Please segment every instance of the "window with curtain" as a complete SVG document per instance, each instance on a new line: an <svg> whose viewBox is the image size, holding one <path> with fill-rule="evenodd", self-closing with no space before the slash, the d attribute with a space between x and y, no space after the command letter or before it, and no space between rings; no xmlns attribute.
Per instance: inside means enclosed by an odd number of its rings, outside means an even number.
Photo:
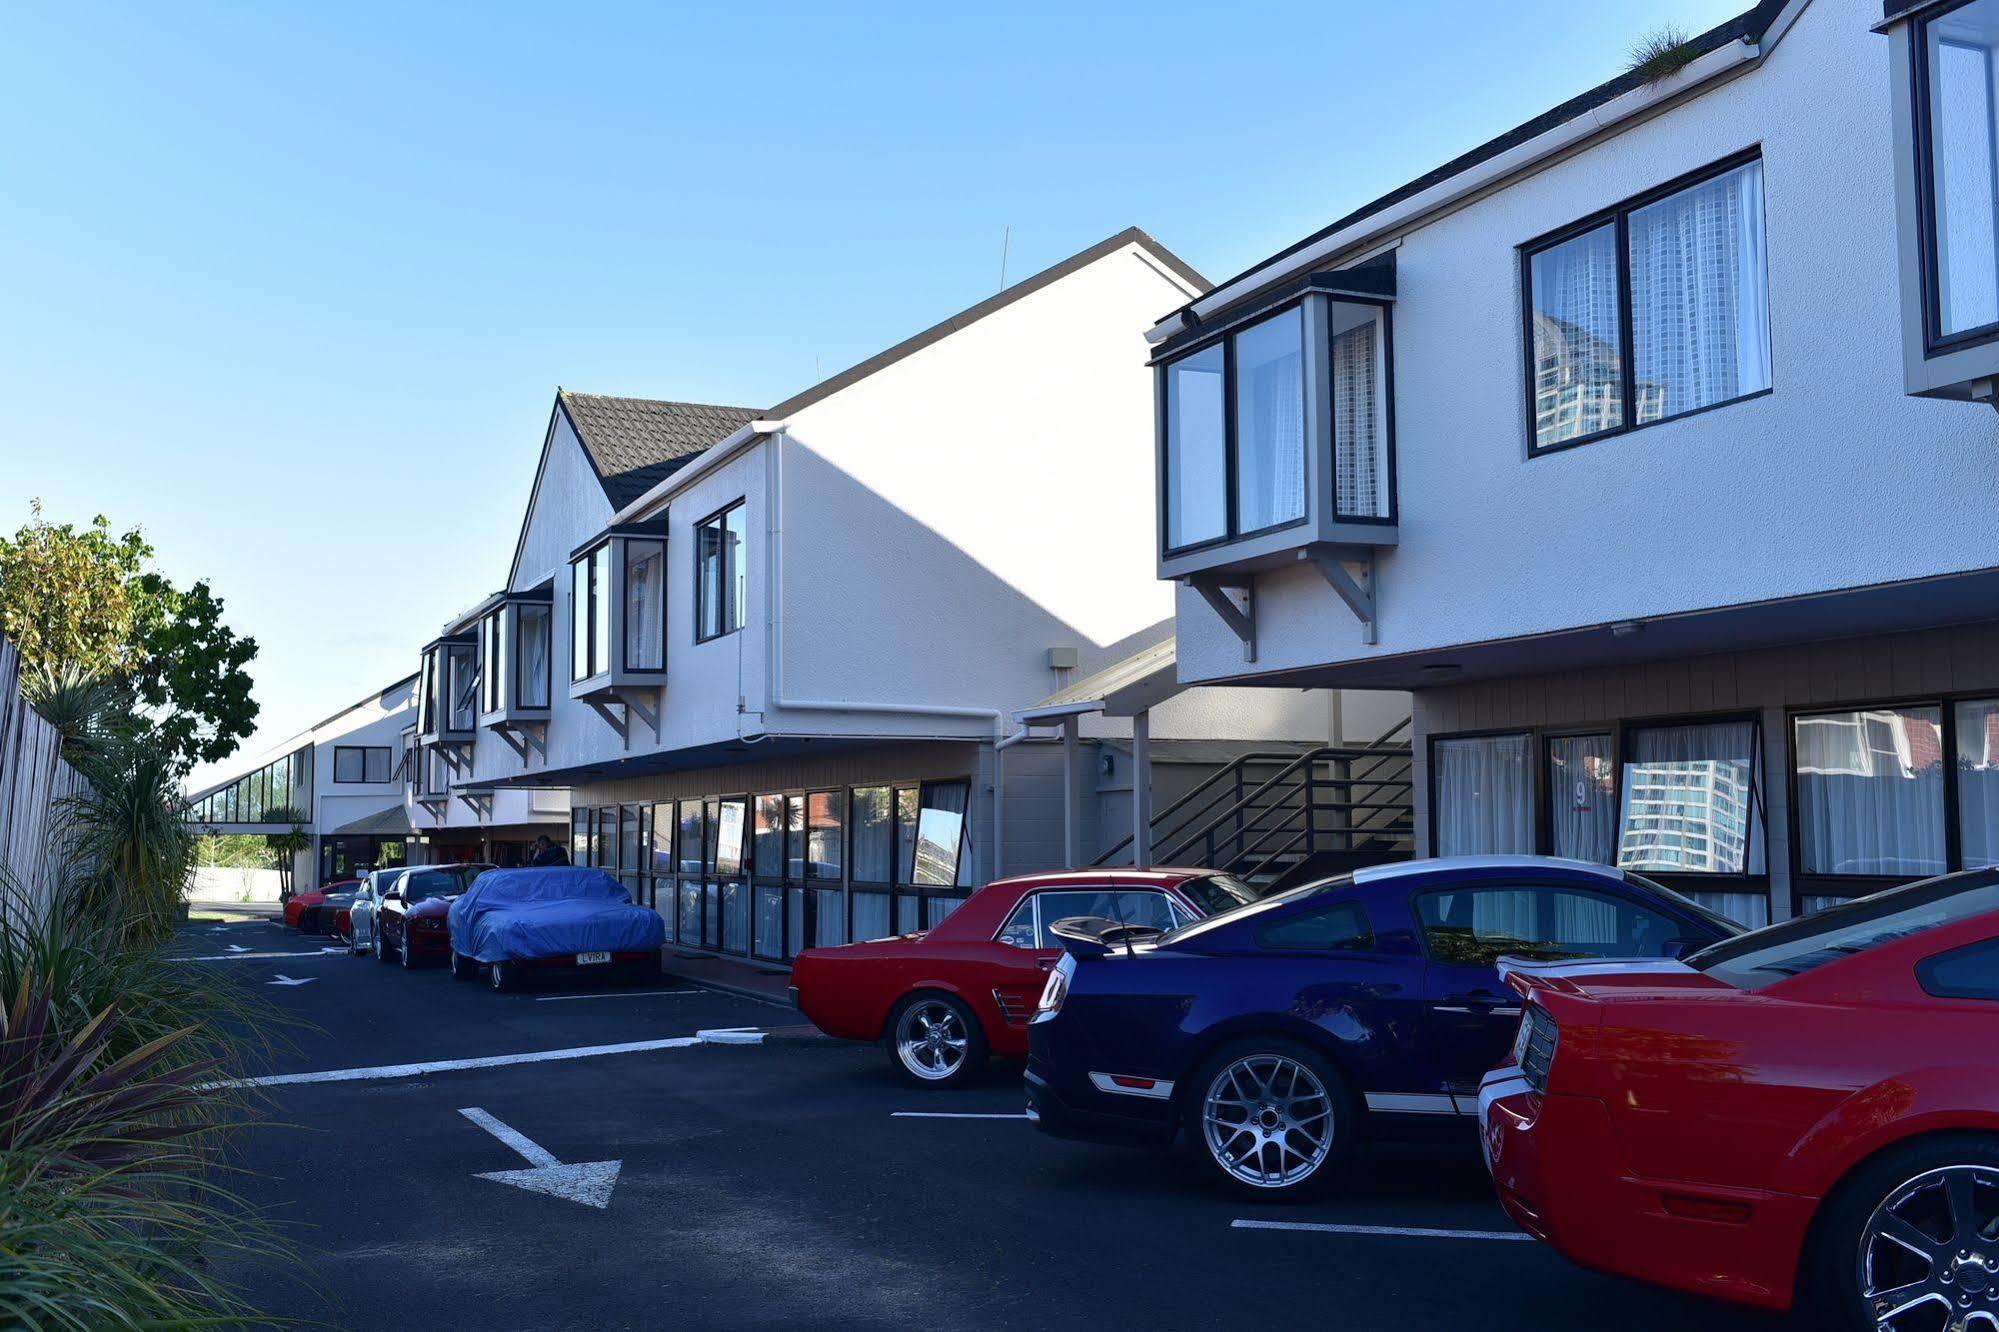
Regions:
<svg viewBox="0 0 1999 1332"><path fill-rule="evenodd" d="M1531 738L1526 734L1440 739L1432 746L1432 784L1436 855L1531 853L1535 851L1532 802Z"/></svg>
<svg viewBox="0 0 1999 1332"><path fill-rule="evenodd" d="M836 879L842 876L843 857L841 795L837 792L815 792L807 795L807 872L810 877Z"/></svg>
<svg viewBox="0 0 1999 1332"><path fill-rule="evenodd" d="M516 608L517 646L515 681L517 707L531 709L550 707L550 653L552 638L552 607L542 603L522 603Z"/></svg>
<svg viewBox="0 0 1999 1332"><path fill-rule="evenodd" d="M786 796L785 849L786 877L794 882L805 878L805 859L807 814L805 797L801 795Z"/></svg>
<svg viewBox="0 0 1999 1332"><path fill-rule="evenodd" d="M1944 766L1941 707L1928 706L1872 709L1799 715L1793 721L1798 867L1803 874L1918 877L1946 871Z"/></svg>
<svg viewBox="0 0 1999 1332"><path fill-rule="evenodd" d="M704 866L704 844L706 828L703 805L700 801L688 800L679 803L678 831L677 842L679 873L684 876L701 874Z"/></svg>
<svg viewBox="0 0 1999 1332"><path fill-rule="evenodd" d="M1417 898L1417 910L1430 954L1437 959L1465 965L1489 965L1505 954L1544 959L1595 957L1660 957L1683 932L1674 919L1624 900L1586 891L1529 886L1507 887L1494 886L1430 893Z"/></svg>
<svg viewBox="0 0 1999 1332"><path fill-rule="evenodd" d="M1756 159L1730 167L1664 197L1623 210L1586 230L1529 253L1526 267L1532 343L1530 402L1535 424L1535 449L1545 449L1745 397L1771 388L1762 163ZM1620 308L1628 292L1629 325Z"/></svg>
<svg viewBox="0 0 1999 1332"><path fill-rule="evenodd" d="M1383 518L1392 517L1385 388L1382 364L1382 314L1373 308L1344 303L1331 303L1331 355L1333 436L1336 512L1340 517Z"/></svg>
<svg viewBox="0 0 1999 1332"><path fill-rule="evenodd" d="M897 882L909 885L914 882L916 836L920 819L921 801L920 787L900 787L895 792L897 845Z"/></svg>
<svg viewBox="0 0 1999 1332"><path fill-rule="evenodd" d="M665 544L659 541L627 540L625 544L626 611L625 616L625 665L627 669L654 671L663 669L665 664L664 616L664 586Z"/></svg>
<svg viewBox="0 0 1999 1332"><path fill-rule="evenodd" d="M675 811L672 803L663 803L650 807L650 853L648 871L655 879L666 880L674 874L673 838L675 827Z"/></svg>
<svg viewBox="0 0 1999 1332"><path fill-rule="evenodd" d="M754 875L778 880L784 876L784 797L780 795L760 795L755 798L752 863Z"/></svg>
<svg viewBox="0 0 1999 1332"><path fill-rule="evenodd" d="M1169 364L1163 372L1166 398L1167 547L1173 550L1224 537L1228 530L1224 370L1225 348L1219 343Z"/></svg>
<svg viewBox="0 0 1999 1332"><path fill-rule="evenodd" d="M1922 27L1922 57L1926 63L1928 97L1924 112L1924 139L1929 161L1929 214L1932 308L1929 318L1934 336L1948 338L1999 323L1999 159L1994 158L1998 109L1994 106L1995 52L1999 52L1999 0L1975 0L1927 20Z"/></svg>
<svg viewBox="0 0 1999 1332"><path fill-rule="evenodd" d="M735 877L744 874L744 853L747 828L747 802L741 799L731 799L720 802L716 827L715 871L721 877Z"/></svg>
<svg viewBox="0 0 1999 1332"><path fill-rule="evenodd" d="M921 801L914 850L913 882L919 885L950 887L966 884L970 857L963 854L966 843L966 817L969 805L970 784L966 781L925 783L921 790Z"/></svg>
<svg viewBox="0 0 1999 1332"><path fill-rule="evenodd" d="M696 639L702 641L729 634L743 627L747 584L745 553L747 532L746 507L741 501L697 524L695 531L696 567Z"/></svg>
<svg viewBox="0 0 1999 1332"><path fill-rule="evenodd" d="M892 881L894 870L891 816L893 793L889 787L865 787L852 790L849 832L851 855L849 870L851 881L858 883L887 883Z"/></svg>
<svg viewBox="0 0 1999 1332"><path fill-rule="evenodd" d="M1238 533L1252 532L1300 519L1305 515L1303 309L1295 308L1272 316L1233 335L1236 466L1235 528Z"/></svg>
<svg viewBox="0 0 1999 1332"><path fill-rule="evenodd" d="M1623 768L1617 865L1634 870L1671 873L1760 874L1765 873L1757 726L1752 720L1634 728L1627 733Z"/></svg>
<svg viewBox="0 0 1999 1332"><path fill-rule="evenodd" d="M1999 699L1961 701L1954 705L1957 811L1962 869L1999 867Z"/></svg>
<svg viewBox="0 0 1999 1332"><path fill-rule="evenodd" d="M449 728L458 732L469 732L476 729L479 694L479 663L476 644L455 644L448 649L450 696Z"/></svg>
<svg viewBox="0 0 1999 1332"><path fill-rule="evenodd" d="M1547 788L1550 811L1550 854L1603 864L1614 863L1617 808L1616 785L1612 737L1607 734L1556 736L1547 738Z"/></svg>
<svg viewBox="0 0 1999 1332"><path fill-rule="evenodd" d="M637 873L641 865L641 847L638 806L624 805L618 811L619 868L628 875Z"/></svg>

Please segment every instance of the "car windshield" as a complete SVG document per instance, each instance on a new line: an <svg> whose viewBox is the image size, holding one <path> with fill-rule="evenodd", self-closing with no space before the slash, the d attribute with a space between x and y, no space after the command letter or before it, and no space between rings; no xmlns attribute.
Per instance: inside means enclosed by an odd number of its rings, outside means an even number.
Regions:
<svg viewBox="0 0 1999 1332"><path fill-rule="evenodd" d="M1999 908L1999 871L1975 870L1934 878L1837 905L1808 916L1742 934L1711 946L1685 959L1686 964L1740 989L1755 990L1896 940Z"/></svg>
<svg viewBox="0 0 1999 1332"><path fill-rule="evenodd" d="M1215 874L1188 880L1179 885L1179 890L1197 905L1209 917L1255 902L1259 896L1255 889L1226 874Z"/></svg>
<svg viewBox="0 0 1999 1332"><path fill-rule="evenodd" d="M1655 881L1629 871L1625 871L1626 882L1672 903L1683 911L1714 927L1725 938L1745 933L1745 927L1729 918L1711 910L1690 897Z"/></svg>
<svg viewBox="0 0 1999 1332"><path fill-rule="evenodd" d="M1336 877L1313 882L1265 897L1256 898L1252 890L1238 884L1251 899L1169 932L1156 941L1162 946L1196 938L1219 926L1256 915L1280 905L1350 888L1353 884L1352 874L1345 874Z"/></svg>
<svg viewBox="0 0 1999 1332"><path fill-rule="evenodd" d="M411 871L400 881L406 902L415 903L436 896L460 894L481 871L459 866Z"/></svg>

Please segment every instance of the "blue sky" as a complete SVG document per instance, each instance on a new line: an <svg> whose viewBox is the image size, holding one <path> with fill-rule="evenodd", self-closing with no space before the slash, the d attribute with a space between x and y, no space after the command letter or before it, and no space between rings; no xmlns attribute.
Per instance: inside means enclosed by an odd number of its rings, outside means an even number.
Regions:
<svg viewBox="0 0 1999 1332"><path fill-rule="evenodd" d="M259 638L260 741L273 741L412 669L420 642L504 579L555 387L764 406L992 293L1006 227L1017 278L1135 223L1217 279L1622 68L1630 44L1667 21L1697 32L1748 7L1749 0L1436 0L1410 6L1315 0L1274 5L878 6L48 4L9 6L0 50L0 352L0 525L11 532L39 495L53 518L143 525L174 577L210 577L237 628Z"/></svg>

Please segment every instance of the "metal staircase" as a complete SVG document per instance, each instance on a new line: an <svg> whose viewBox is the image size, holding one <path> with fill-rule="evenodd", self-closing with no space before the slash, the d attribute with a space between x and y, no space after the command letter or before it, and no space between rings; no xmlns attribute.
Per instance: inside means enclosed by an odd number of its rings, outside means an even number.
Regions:
<svg viewBox="0 0 1999 1332"><path fill-rule="evenodd" d="M1413 759L1407 718L1366 746L1323 746L1302 752L1249 752L1219 770L1156 814L1151 824L1152 862L1161 865L1195 865L1226 871L1270 891L1369 864L1406 859L1413 855ZM1099 865L1130 864L1133 838L1126 837L1093 862Z"/></svg>

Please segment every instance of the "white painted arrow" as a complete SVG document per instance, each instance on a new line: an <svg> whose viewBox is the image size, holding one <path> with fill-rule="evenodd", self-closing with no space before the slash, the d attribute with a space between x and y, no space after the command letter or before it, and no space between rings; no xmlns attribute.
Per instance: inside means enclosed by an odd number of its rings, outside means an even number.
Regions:
<svg viewBox="0 0 1999 1332"><path fill-rule="evenodd" d="M225 944L225 950L231 952L245 952L249 951L248 947L242 945L230 944Z"/></svg>
<svg viewBox="0 0 1999 1332"><path fill-rule="evenodd" d="M267 983L282 986L296 986L311 983L315 978L292 978L280 972L275 978Z"/></svg>
<svg viewBox="0 0 1999 1332"><path fill-rule="evenodd" d="M621 1160L613 1160L565 1164L530 1139L478 1107L464 1107L458 1112L487 1131L530 1163L529 1169L479 1173L475 1177L561 1198L599 1209L606 1209L621 1166Z"/></svg>

